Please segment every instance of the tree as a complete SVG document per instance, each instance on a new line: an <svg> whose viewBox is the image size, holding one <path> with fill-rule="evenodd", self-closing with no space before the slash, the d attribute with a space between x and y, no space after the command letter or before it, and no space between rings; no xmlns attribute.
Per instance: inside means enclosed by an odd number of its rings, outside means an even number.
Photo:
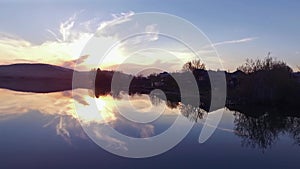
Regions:
<svg viewBox="0 0 300 169"><path fill-rule="evenodd" d="M268 55L265 59L261 60L261 59L252 60L254 59L246 59L246 63L239 67L238 66L238 70L240 70L247 74L249 74L261 71L271 71L276 70L283 71L291 73L292 71L292 70L285 62L276 60Z"/></svg>
<svg viewBox="0 0 300 169"><path fill-rule="evenodd" d="M204 63L201 63L203 62L199 59L194 59L196 60L189 61L183 65L182 70L185 71L192 71L196 69L201 69L205 70L206 68Z"/></svg>
<svg viewBox="0 0 300 169"><path fill-rule="evenodd" d="M240 79L240 85L238 89L240 98L242 98L247 102L257 103L278 105L282 105L288 103L293 103L296 97L298 98L296 94L299 90L299 88L294 78L292 78L292 70L286 63L282 61L278 61L268 55L264 60L256 59L258 60L247 59L245 64L244 64L237 69L246 73L248 75Z"/></svg>

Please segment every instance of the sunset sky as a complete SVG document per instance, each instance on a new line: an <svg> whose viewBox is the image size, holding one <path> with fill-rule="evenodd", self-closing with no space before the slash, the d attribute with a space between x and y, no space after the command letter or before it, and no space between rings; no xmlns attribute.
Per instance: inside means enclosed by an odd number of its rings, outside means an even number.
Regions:
<svg viewBox="0 0 300 169"><path fill-rule="evenodd" d="M129 1L108 1L65 1L61 2L49 1L44 1L40 2L36 1L21 2L13 1L0 1L0 64L6 64L30 62L40 62L54 64L72 68L75 60L79 58L82 48L94 32L102 26L117 18L144 12L158 12L169 13L184 18L199 28L212 42L219 54L225 70L234 70L245 61L246 58L264 58L270 51L272 56L285 61L293 68L300 64L300 38L299 34L300 26L300 2L296 0L287 2L285 0L269 1L261 1L257 0L247 1L232 0L224 1L218 0L180 1L175 0L155 1L139 1L135 0ZM108 67L118 63L115 58ZM161 60L161 64L167 63Z"/></svg>

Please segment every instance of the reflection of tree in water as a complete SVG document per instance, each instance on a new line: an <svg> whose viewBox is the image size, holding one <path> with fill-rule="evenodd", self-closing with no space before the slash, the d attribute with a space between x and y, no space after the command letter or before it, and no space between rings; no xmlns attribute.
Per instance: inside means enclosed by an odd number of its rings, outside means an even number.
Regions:
<svg viewBox="0 0 300 169"><path fill-rule="evenodd" d="M206 114L206 111L200 108L201 107L197 107L187 104L189 105L180 105L179 109L180 109L182 115L186 117L192 121L199 122L197 121L203 119L205 114Z"/></svg>
<svg viewBox="0 0 300 169"><path fill-rule="evenodd" d="M242 139L242 146L246 147L255 148L261 149L263 151L270 148L278 141L280 136L284 135L289 136L293 139L294 143L300 146L300 118L296 116L299 113L296 113L298 110L292 113L288 112L283 113L269 107L264 109L256 108L249 109L248 107L246 111L242 111L245 109L240 109L240 111L245 113L234 112L235 119L234 122L235 128L234 126L235 134ZM192 121L198 122L199 120L203 119L206 114L209 113L199 107L187 104L187 105L176 103L171 103L167 102L168 107L173 108L179 108L182 115L186 117ZM271 111L269 113L265 113L267 109Z"/></svg>
<svg viewBox="0 0 300 169"><path fill-rule="evenodd" d="M294 117L287 117L275 115L267 114L262 115L258 117L253 117L240 113L235 113L235 118L234 123L235 125L236 135L242 138L242 146L254 148L258 148L264 150L272 147L273 144L278 140L280 135L290 135L299 146L300 144L300 118Z"/></svg>
<svg viewBox="0 0 300 169"><path fill-rule="evenodd" d="M289 126L290 124L288 131L288 132L293 139L294 139L294 143L300 146L300 118L296 118L290 117L287 119Z"/></svg>
<svg viewBox="0 0 300 169"><path fill-rule="evenodd" d="M196 107L192 105L188 104L185 104L187 105L177 102L173 102L169 100L166 101L154 95L149 95L151 102L154 105L158 105L165 101L166 106L172 109L179 108L180 111L182 115L186 117L192 121L198 122L198 120L200 120L204 118L205 113L207 113L207 112L199 107Z"/></svg>
<svg viewBox="0 0 300 169"><path fill-rule="evenodd" d="M298 113L298 110L291 112L294 108L290 108L292 110L286 111L278 111L277 108L271 107L266 107L262 108L256 107L244 107L230 106L229 110L235 111L234 116L235 116L234 125L235 134L242 139L242 146L261 149L263 151L272 147L278 140L280 136L285 135L290 136L294 141L294 143L300 146L300 117L297 117ZM155 105L166 104L170 109L178 108L183 116L184 116L192 121L197 122L202 119L209 113L203 109L199 107L188 104L185 104L164 99L154 94L153 95L149 95L152 104ZM118 98L118 94L114 97Z"/></svg>

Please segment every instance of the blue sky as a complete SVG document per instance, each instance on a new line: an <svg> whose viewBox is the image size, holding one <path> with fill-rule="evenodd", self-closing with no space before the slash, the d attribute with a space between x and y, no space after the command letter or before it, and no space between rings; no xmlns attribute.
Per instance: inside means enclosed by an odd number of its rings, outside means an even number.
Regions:
<svg viewBox="0 0 300 169"><path fill-rule="evenodd" d="M233 70L247 58L263 58L270 51L274 57L287 62L290 66L295 67L300 64L300 38L299 34L300 26L300 1L294 0L282 0L268 1L254 0L250 1L240 0L204 0L184 1L172 0L140 1L136 0L126 1L122 0L118 1L69 1L57 2L53 1L33 2L13 2L0 1L0 33L15 35L36 44L42 43L48 40L50 36L46 29L54 30L58 28L60 23L76 13L80 12L79 19L83 21L96 17L99 22L111 18L111 14L132 11L136 13L143 12L161 12L173 14L188 20L194 24L206 34L213 43L230 41L233 43L225 43L216 47L221 57L226 63L224 68ZM253 38L253 40L241 43L234 42L246 38Z"/></svg>

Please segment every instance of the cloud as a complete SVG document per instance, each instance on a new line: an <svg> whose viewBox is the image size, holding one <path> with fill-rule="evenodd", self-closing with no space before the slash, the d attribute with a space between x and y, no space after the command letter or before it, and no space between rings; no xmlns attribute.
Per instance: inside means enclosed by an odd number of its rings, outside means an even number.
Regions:
<svg viewBox="0 0 300 169"><path fill-rule="evenodd" d="M123 63L119 65L114 65L107 67L107 69L120 71L124 73L135 75L143 74L144 75L149 75L153 73L160 73L166 71L172 71L174 72L178 70L178 66L181 66L178 62L174 61L168 61L156 60L155 62L147 64L139 64L133 63L127 62L129 63Z"/></svg>
<svg viewBox="0 0 300 169"><path fill-rule="evenodd" d="M67 68L72 68L72 69L77 65L79 65L85 62L86 59L88 59L89 55L84 55L82 56L77 59L72 60L63 62L60 66Z"/></svg>
<svg viewBox="0 0 300 169"><path fill-rule="evenodd" d="M74 27L76 16L77 15L74 15L71 17L66 21L60 24L60 27L59 31L61 34L63 39L62 40L64 41L68 41L71 36L69 35L71 35L71 31L70 30Z"/></svg>
<svg viewBox="0 0 300 169"><path fill-rule="evenodd" d="M97 18L82 22L81 23L78 19L79 12L61 22L57 30L45 29L52 37L39 44L35 44L25 39L10 34L0 33L0 64L26 63L46 63L72 68L79 63L87 67L80 66L78 70L88 70L92 68L98 67L99 58L103 50L103 54L115 43L121 40L125 36L142 32L147 33L143 36L139 36L131 38L118 46L114 50L110 52L111 55L107 64L118 64L126 54L144 47L140 44L157 40L159 31L156 24L142 24L142 22L130 22L135 13L131 11L119 14L112 14L112 19L99 22ZM93 36L97 37L97 47L89 46L86 48L86 45ZM83 49L88 49L87 52L82 54ZM132 25L129 29L128 25ZM97 30L96 34L93 33Z"/></svg>
<svg viewBox="0 0 300 169"><path fill-rule="evenodd" d="M135 13L132 11L130 11L126 13L116 14L112 14L113 18L112 20L104 21L101 23L97 30L96 36L101 36L108 37L117 36L121 31L122 30L118 30L118 25L122 24L123 23L127 22L131 20L130 17L134 15Z"/></svg>
<svg viewBox="0 0 300 169"><path fill-rule="evenodd" d="M87 56L81 56L82 49L84 48L86 44L93 35L93 34L98 27L99 22L96 18L83 22L79 21L78 16L81 12L78 12L73 15L60 23L58 28L52 30L47 28L46 30L51 36L42 43L38 44L35 44L30 41L14 35L6 33L0 32L0 64L26 63L45 63L68 67L74 67L75 62L79 63L85 63L86 60L88 60Z"/></svg>
<svg viewBox="0 0 300 169"><path fill-rule="evenodd" d="M258 37L249 37L247 38L246 38L235 40L222 41L222 42L213 43L212 46L219 46L229 44L238 44L252 41L258 39Z"/></svg>
<svg viewBox="0 0 300 169"><path fill-rule="evenodd" d="M87 32L89 25L86 24L90 24L93 22L85 22L81 23L80 21L78 24L78 15L84 11L82 10L77 13L74 14L66 20L60 23L59 30L59 34L54 33L52 30L48 29L47 30L48 32L54 36L57 41L62 42L71 42L75 40L79 37L80 37L83 32ZM83 30L81 27L82 30L78 29L75 28L76 25L81 26L83 26Z"/></svg>
<svg viewBox="0 0 300 169"><path fill-rule="evenodd" d="M109 43L108 40L104 41L101 39L113 39L113 44L111 45L116 45L115 49L119 51L125 56L129 56L127 55L131 53L139 50L149 46L147 42L152 42L159 39L159 32L158 25L154 23L150 24L146 22L140 17L133 17L136 13L130 11L126 13L117 14L113 14L113 19L108 21L103 21L100 25L95 35L100 43L103 42ZM117 57L116 55L112 57ZM118 45L115 44L118 43ZM121 59L116 59L119 60Z"/></svg>
<svg viewBox="0 0 300 169"><path fill-rule="evenodd" d="M7 35L1 34L0 39L0 57L1 59L0 64L25 63L23 62L36 63L46 63L50 64L61 65L65 62L73 60L79 57L82 49L87 41L88 41L92 34L84 32L77 31L64 28L63 35L58 35L53 32L52 33L56 40L48 40L41 44L34 44L24 39L14 36Z"/></svg>

